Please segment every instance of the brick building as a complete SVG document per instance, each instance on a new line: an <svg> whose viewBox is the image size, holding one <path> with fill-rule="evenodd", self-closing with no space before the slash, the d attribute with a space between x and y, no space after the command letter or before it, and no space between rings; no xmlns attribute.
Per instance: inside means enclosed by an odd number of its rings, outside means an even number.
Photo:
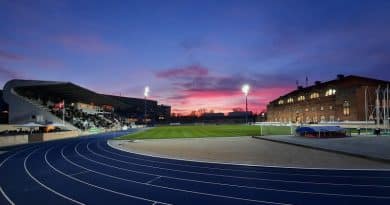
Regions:
<svg viewBox="0 0 390 205"><path fill-rule="evenodd" d="M375 105L375 91L379 85L386 87L390 82L369 78L351 75L349 76L338 75L337 79L325 82L316 81L314 85L306 87L298 87L298 89L293 91L270 102L267 106L267 121L272 122L316 123L320 122L345 121L364 121L366 117L365 109L366 103L365 93L367 93L367 105ZM372 112L367 111L368 118L373 119ZM374 108L367 106L369 110Z"/></svg>

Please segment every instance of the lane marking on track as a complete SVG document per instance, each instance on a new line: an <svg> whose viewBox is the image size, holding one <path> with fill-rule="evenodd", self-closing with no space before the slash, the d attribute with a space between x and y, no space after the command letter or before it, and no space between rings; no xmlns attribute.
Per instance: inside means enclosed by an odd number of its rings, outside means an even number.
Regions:
<svg viewBox="0 0 390 205"><path fill-rule="evenodd" d="M3 160L0 164L0 168L9 160L18 154L25 151L30 149L36 146L29 146L27 147L26 147L17 151ZM13 202L2 188L0 185L0 191L1 193L11 205L14 205L14 202Z"/></svg>
<svg viewBox="0 0 390 205"><path fill-rule="evenodd" d="M47 157L48 153L54 148L52 147L46 151L44 156L45 158L46 163L54 170L63 175L73 180L89 186L105 191L123 196L127 197L141 200L151 202L155 202L157 201L145 198L127 194L120 192L115 191L110 189L93 184L89 183L74 177L67 174L66 174L53 166L48 160ZM161 204L170 205L169 203L159 202ZM61 155L64 156L62 152L64 147L62 147L61 151ZM95 171L93 171L88 169L84 169L93 172ZM81 143L80 141L79 143Z"/></svg>
<svg viewBox="0 0 390 205"><path fill-rule="evenodd" d="M158 176L146 182L146 184L151 184L151 183L156 181L162 177L160 176Z"/></svg>
<svg viewBox="0 0 390 205"><path fill-rule="evenodd" d="M366 198L372 198L385 199L389 199L390 197L382 196L376 196L356 195L338 194L328 193L314 192L310 192L291 190L277 189L258 187L245 186L241 185L237 185L222 183L204 181L188 179L179 178L161 175L152 174L144 172L136 171L115 166L93 160L88 158L77 151L79 144L77 144L75 148L75 152L81 157L88 160L96 163L99 164L121 170L137 173L149 175L160 176L165 178L176 179L176 180L189 181L201 183L211 184L225 186L229 186L233 187L242 188L254 189L271 191L284 192L294 193L305 194L318 195L339 196L345 197Z"/></svg>
<svg viewBox="0 0 390 205"><path fill-rule="evenodd" d="M145 159L137 157L133 157L120 154L109 151L101 146L99 141L97 144L97 146L100 150L116 155L132 159L151 162L155 163L172 165L186 167L190 167L207 169L214 170L230 171L250 173L262 173L275 175L300 176L326 177L333 178L333 177L344 178L373 178L388 179L389 177L368 176L362 175L349 176L345 175L331 175L333 174L327 175L311 174L289 173L272 172L266 171L243 170L237 169L219 168L204 166L189 165L173 163L165 162L160 162L158 161ZM172 158L160 156L160 155L145 154L140 152L135 152L124 149L120 147L116 147L110 144L110 141L106 141L107 145L113 149L118 150L129 153L134 155L138 155L156 158L164 159L181 161L185 162L185 161L201 163L212 164L232 165L239 166L259 167L272 168L284 168L282 167L273 167L257 165L252 166L244 164L232 164L219 162L205 161L199 161L172 157ZM289 169L303 169L301 168L294 168L286 167ZM351 171L347 170L339 169L342 171ZM366 170L369 171L378 171L376 170ZM332 169L333 172L337 169ZM324 169L328 172L329 170ZM385 170L379 170L382 171L387 171ZM360 169L364 171L364 169Z"/></svg>
<svg viewBox="0 0 390 205"><path fill-rule="evenodd" d="M229 196L223 195L211 194L207 193L199 192L183 189L174 188L157 185L151 184L145 184L147 183L132 180L114 176L97 171L89 169L74 162L68 159L63 153L64 147L61 150L61 154L65 160L74 165L86 170L88 170L97 174L105 176L116 179L134 183L141 184L149 186L157 187L159 188L171 190L184 192L196 194L216 197L232 199L260 203L272 204L283 205L292 205L290 204L267 201L257 200L242 198ZM74 147L75 152L79 155L81 156L81 155L77 150L76 148L81 142ZM160 203L162 202L157 202Z"/></svg>
<svg viewBox="0 0 390 205"><path fill-rule="evenodd" d="M131 162L120 160L102 155L97 153L93 151L89 148L89 144L91 143L90 141L87 145L87 150L92 153L96 155L113 161L117 161L122 163L129 164L157 169L172 171L186 173L203 175L210 176L233 178L250 180L261 181L267 181L278 182L289 183L310 184L322 185L341 186L346 186L367 187L387 188L390 187L390 186L384 185L375 185L367 184L369 185L355 184L336 183L320 182L302 181L290 180L286 180L272 179L256 177L256 178L252 177L234 176L230 175L218 174L213 174L201 172L189 171L174 169L155 166L147 165Z"/></svg>
<svg viewBox="0 0 390 205"><path fill-rule="evenodd" d="M56 191L42 183L31 174L27 167L27 162L31 155L40 149L36 149L30 153L26 158L25 156L24 163L24 167L25 171L30 177L31 178L37 183L46 189L55 194L72 202L76 204L82 205L86 205L85 204L69 197L62 194ZM53 148L52 146L51 150Z"/></svg>
<svg viewBox="0 0 390 205"><path fill-rule="evenodd" d="M153 157L158 158L174 160L186 161L202 163L214 164L231 165L241 166L258 167L278 168L283 169L291 169L312 170L318 170L345 171L372 171L385 172L389 172L390 170L390 169L348 169L328 168L318 168L302 167L286 166L282 166L262 165L249 164L239 163L231 163L214 161L198 160L191 159L187 159L175 157L170 157L158 155L149 154L137 152L130 151L119 147L115 147L115 146L110 144L109 140L107 140L107 144L114 149L117 149L126 152L130 153L135 154Z"/></svg>
<svg viewBox="0 0 390 205"><path fill-rule="evenodd" d="M7 195L3 190L1 186L0 185L0 190L1 194L5 197L9 204L14 205L16 204L7 196Z"/></svg>
<svg viewBox="0 0 390 205"><path fill-rule="evenodd" d="M68 174L71 176L75 176L87 173L89 173L89 171L80 171L82 172L78 172L73 174Z"/></svg>

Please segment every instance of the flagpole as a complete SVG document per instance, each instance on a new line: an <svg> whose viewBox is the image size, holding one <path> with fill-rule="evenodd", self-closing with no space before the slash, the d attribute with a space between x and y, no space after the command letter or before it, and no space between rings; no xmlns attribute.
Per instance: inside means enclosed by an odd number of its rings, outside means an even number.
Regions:
<svg viewBox="0 0 390 205"><path fill-rule="evenodd" d="M63 99L63 120L62 118L63 122L63 126L65 126L65 103Z"/></svg>

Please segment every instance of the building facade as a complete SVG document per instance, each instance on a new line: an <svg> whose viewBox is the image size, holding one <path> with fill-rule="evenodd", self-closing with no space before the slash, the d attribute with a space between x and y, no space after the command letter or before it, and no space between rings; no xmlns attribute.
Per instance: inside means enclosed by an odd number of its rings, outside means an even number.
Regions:
<svg viewBox="0 0 390 205"><path fill-rule="evenodd" d="M325 82L316 81L314 85L303 88L299 87L295 90L272 101L267 106L267 122L302 123L316 123L323 122L346 121L363 121L367 118L373 121L375 115L372 111L376 101L375 92L379 85L383 88L387 86L390 82L358 76L348 76L338 75L337 79Z"/></svg>

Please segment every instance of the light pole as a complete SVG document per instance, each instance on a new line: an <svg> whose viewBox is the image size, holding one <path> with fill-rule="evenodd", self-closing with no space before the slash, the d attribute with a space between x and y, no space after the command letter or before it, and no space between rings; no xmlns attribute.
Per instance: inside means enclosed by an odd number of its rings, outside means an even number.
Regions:
<svg viewBox="0 0 390 205"><path fill-rule="evenodd" d="M144 122L146 125L147 106L146 108L147 104L147 99L149 92L150 91L149 86L146 86L144 90Z"/></svg>
<svg viewBox="0 0 390 205"><path fill-rule="evenodd" d="M246 110L245 115L245 119L247 125L248 123L248 103L247 98L250 88L251 87L247 84L244 84L242 87L242 91L245 95Z"/></svg>

